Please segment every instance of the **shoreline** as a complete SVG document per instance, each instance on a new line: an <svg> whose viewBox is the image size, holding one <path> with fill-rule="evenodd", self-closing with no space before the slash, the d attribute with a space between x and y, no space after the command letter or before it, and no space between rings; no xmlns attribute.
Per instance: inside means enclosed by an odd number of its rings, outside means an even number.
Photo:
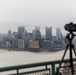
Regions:
<svg viewBox="0 0 76 75"><path fill-rule="evenodd" d="M65 50L66 49L57 50L55 50L51 49L53 50L49 49L39 49L41 48L37 49L19 49L15 48L17 49L9 48L10 49L4 48L0 48L0 50L4 51L2 50L13 51L25 51L37 53L53 53Z"/></svg>

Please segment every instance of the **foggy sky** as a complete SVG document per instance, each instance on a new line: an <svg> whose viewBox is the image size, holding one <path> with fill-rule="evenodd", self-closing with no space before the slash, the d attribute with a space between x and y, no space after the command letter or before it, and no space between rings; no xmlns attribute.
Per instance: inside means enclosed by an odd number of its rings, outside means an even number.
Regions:
<svg viewBox="0 0 76 75"><path fill-rule="evenodd" d="M48 27L52 26L53 30L53 34L55 34L55 31L56 27L59 27L62 31L63 34L65 34L64 25L67 23L72 22L76 23L76 0L0 0L0 33L7 33L7 32L10 28L13 31L17 31L18 26L25 26L25 29L29 32L30 32L34 29L36 25L39 26L40 26L42 34L46 33L45 32L44 30L46 26Z"/></svg>

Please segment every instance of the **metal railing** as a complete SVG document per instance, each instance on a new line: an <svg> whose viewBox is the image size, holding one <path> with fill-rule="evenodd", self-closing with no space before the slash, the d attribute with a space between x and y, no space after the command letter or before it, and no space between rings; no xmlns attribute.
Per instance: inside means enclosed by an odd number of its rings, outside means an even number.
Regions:
<svg viewBox="0 0 76 75"><path fill-rule="evenodd" d="M56 65L60 63L61 60L55 60L57 61L53 61L43 62L30 64L20 65L14 66L4 67L0 68L0 73L3 72L7 72L11 71L16 70L16 73L12 73L11 75L29 75L30 74L31 75L32 72L33 75L44 75L42 74L47 73L46 75L55 75L56 68L57 66ZM32 71L28 71L26 72L24 71L25 72L20 72L20 70L25 69L25 70L28 69L33 68L31 69L35 68L39 68L37 67L42 67L42 69L37 69L39 70L36 69ZM63 61L63 63L67 63L71 60L67 59ZM74 61L76 61L75 57L73 60ZM36 74L39 73L40 72L40 74ZM50 67L50 68L49 69L49 67ZM46 72L46 71L47 71L48 72ZM33 74L33 73L34 73L35 74Z"/></svg>

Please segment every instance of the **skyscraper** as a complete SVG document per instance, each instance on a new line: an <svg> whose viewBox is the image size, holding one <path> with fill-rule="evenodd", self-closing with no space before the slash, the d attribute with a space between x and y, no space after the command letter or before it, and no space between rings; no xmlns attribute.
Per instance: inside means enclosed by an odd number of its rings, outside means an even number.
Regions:
<svg viewBox="0 0 76 75"><path fill-rule="evenodd" d="M27 33L26 29L22 34L22 39L25 39L26 38L28 33Z"/></svg>
<svg viewBox="0 0 76 75"><path fill-rule="evenodd" d="M18 39L22 39L22 34L25 30L25 27L23 26L19 26L18 29L18 34L17 35Z"/></svg>
<svg viewBox="0 0 76 75"><path fill-rule="evenodd" d="M40 27L38 26L36 26L35 29L36 30L40 31Z"/></svg>
<svg viewBox="0 0 76 75"><path fill-rule="evenodd" d="M11 30L9 30L8 33L8 37L11 37L12 35Z"/></svg>
<svg viewBox="0 0 76 75"><path fill-rule="evenodd" d="M33 39L39 41L39 47L41 47L41 35L40 28L39 27L35 27L35 29L33 31Z"/></svg>
<svg viewBox="0 0 76 75"><path fill-rule="evenodd" d="M20 49L24 49L25 48L24 41L23 39L19 39L18 42L18 48Z"/></svg>
<svg viewBox="0 0 76 75"><path fill-rule="evenodd" d="M18 33L23 33L25 31L25 27L23 26L19 26L18 29Z"/></svg>
<svg viewBox="0 0 76 75"><path fill-rule="evenodd" d="M61 40L62 38L62 34L60 29L58 28L56 28L56 38L57 40Z"/></svg>
<svg viewBox="0 0 76 75"><path fill-rule="evenodd" d="M48 40L52 41L52 27L48 27L50 28L46 27L46 40Z"/></svg>
<svg viewBox="0 0 76 75"><path fill-rule="evenodd" d="M42 38L41 37L40 27L37 26L37 28L36 26L34 31L33 29L33 36L34 40L38 40Z"/></svg>

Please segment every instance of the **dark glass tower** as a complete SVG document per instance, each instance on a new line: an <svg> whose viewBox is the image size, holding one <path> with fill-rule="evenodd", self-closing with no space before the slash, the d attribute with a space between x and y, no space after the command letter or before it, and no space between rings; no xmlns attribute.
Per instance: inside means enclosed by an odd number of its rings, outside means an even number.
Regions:
<svg viewBox="0 0 76 75"><path fill-rule="evenodd" d="M40 31L36 30L36 40L37 40L41 39L41 35Z"/></svg>
<svg viewBox="0 0 76 75"><path fill-rule="evenodd" d="M50 28L46 27L46 40L48 40L52 41L52 27L48 27Z"/></svg>
<svg viewBox="0 0 76 75"><path fill-rule="evenodd" d="M17 35L18 39L22 39L22 34L25 30L25 27L23 26L19 26L18 29L18 34Z"/></svg>
<svg viewBox="0 0 76 75"><path fill-rule="evenodd" d="M18 29L18 33L23 33L25 31L25 27L23 26L19 26Z"/></svg>

